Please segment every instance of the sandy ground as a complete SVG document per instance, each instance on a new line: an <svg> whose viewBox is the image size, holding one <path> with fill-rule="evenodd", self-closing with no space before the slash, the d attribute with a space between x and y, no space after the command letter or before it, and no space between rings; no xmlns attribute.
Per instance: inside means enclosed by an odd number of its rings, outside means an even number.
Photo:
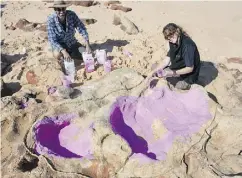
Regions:
<svg viewBox="0 0 242 178"><path fill-rule="evenodd" d="M161 34L163 26L170 22L174 22L181 25L192 37L198 46L203 60L218 61L226 57L238 56L242 55L241 45L242 41L241 35L242 27L242 13L240 8L242 4L242 2L162 2L156 1L152 2L142 1L133 2L129 1L123 1L122 4L129 7L133 8L132 12L124 13L111 10L102 5L100 5L89 7L71 6L70 9L75 11L81 18L93 18L97 20L96 24L87 27L91 43L99 41L102 42L108 39L125 39L134 45L141 40L152 38L153 42L160 44L164 42L162 34ZM33 22L45 22L48 14L52 13L52 9L47 8L49 3L38 2L30 1L32 2L10 1L7 2L3 1L3 4L8 4L2 9L3 13L1 20L1 34L3 39L7 42L23 38L28 42L31 34L23 34L23 32L19 30L11 31L4 29L4 24L16 23L21 17ZM142 33L132 36L128 36L118 28L112 24L113 14L122 13L135 23L142 32ZM17 48L21 48L24 46L17 46ZM25 46L27 49L32 46ZM12 55L15 51L11 51Z"/></svg>

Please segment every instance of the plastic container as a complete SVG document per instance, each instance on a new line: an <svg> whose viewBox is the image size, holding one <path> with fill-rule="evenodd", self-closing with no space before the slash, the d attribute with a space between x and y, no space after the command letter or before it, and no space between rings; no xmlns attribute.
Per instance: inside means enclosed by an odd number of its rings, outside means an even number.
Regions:
<svg viewBox="0 0 242 178"><path fill-rule="evenodd" d="M164 72L163 69L159 69L157 72L157 76L159 77L163 77L164 76Z"/></svg>
<svg viewBox="0 0 242 178"><path fill-rule="evenodd" d="M95 69L95 64L94 59L92 55L93 54L86 53L88 52L83 52L82 54L84 63L85 65L86 72L90 73L94 71Z"/></svg>
<svg viewBox="0 0 242 178"><path fill-rule="evenodd" d="M104 64L107 60L107 55L105 50L96 50L96 56L98 63L104 65Z"/></svg>
<svg viewBox="0 0 242 178"><path fill-rule="evenodd" d="M68 88L70 88L72 83L74 82L70 80L72 80L72 77L68 76L63 76L62 79L62 85Z"/></svg>
<svg viewBox="0 0 242 178"><path fill-rule="evenodd" d="M76 71L75 67L74 60L68 61L64 60L64 63L66 74L67 75L70 77L71 82L74 82L75 78Z"/></svg>
<svg viewBox="0 0 242 178"><path fill-rule="evenodd" d="M87 61L85 64L85 66L86 72L90 73L94 71L95 69L94 60L92 61Z"/></svg>
<svg viewBox="0 0 242 178"><path fill-rule="evenodd" d="M111 60L107 60L106 62L105 60L104 67L104 71L108 73L109 71L110 73L112 69L112 65Z"/></svg>
<svg viewBox="0 0 242 178"><path fill-rule="evenodd" d="M56 87L48 87L47 92L48 90L48 95L50 95L55 93L57 89Z"/></svg>
<svg viewBox="0 0 242 178"><path fill-rule="evenodd" d="M126 55L131 58L132 58L133 54L126 50L124 52L125 56Z"/></svg>

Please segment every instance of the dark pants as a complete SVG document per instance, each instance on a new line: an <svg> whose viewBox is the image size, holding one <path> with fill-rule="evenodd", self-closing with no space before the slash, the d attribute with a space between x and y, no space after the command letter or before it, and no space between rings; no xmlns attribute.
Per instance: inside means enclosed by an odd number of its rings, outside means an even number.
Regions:
<svg viewBox="0 0 242 178"><path fill-rule="evenodd" d="M67 50L67 51L70 55L71 57L74 61L75 65L77 68L80 67L83 60L82 56L82 52L85 52L86 51L84 46L77 42L77 43L74 44L70 47L66 46L68 45L62 44L61 44L63 48ZM64 71L65 73L64 60L62 59L61 58L58 62L60 65L62 69L62 71ZM55 49L51 48L52 52L54 52Z"/></svg>
<svg viewBox="0 0 242 178"><path fill-rule="evenodd" d="M73 59L83 60L82 59L82 55L81 53L83 52L85 52L85 47L81 44L78 42L74 44L70 47L66 46L68 45L62 44L61 45L62 47L67 50L67 51ZM53 54L56 50L57 53L57 50L51 46L49 47L49 51L52 51ZM81 52L80 54L79 50L79 48Z"/></svg>
<svg viewBox="0 0 242 178"><path fill-rule="evenodd" d="M179 77L171 77L167 78L168 83L174 86L175 88L183 90L189 90L191 87L191 85L196 83L198 79L199 73L200 68L197 68L194 73L183 75Z"/></svg>
<svg viewBox="0 0 242 178"><path fill-rule="evenodd" d="M82 55L79 51L79 48L81 52L85 52L85 47L81 44L78 42L74 44L69 48L65 45L62 45L67 51L73 59L78 59L82 60Z"/></svg>

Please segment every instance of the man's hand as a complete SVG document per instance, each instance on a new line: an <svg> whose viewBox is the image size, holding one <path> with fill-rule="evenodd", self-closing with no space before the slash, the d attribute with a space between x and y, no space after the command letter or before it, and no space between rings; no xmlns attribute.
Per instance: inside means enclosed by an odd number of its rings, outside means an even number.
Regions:
<svg viewBox="0 0 242 178"><path fill-rule="evenodd" d="M64 59L65 60L69 62L73 60L72 59L68 52L64 49L64 50L61 51L63 55Z"/></svg>
<svg viewBox="0 0 242 178"><path fill-rule="evenodd" d="M86 51L88 54L92 52L90 45L88 45L90 44L86 45Z"/></svg>
<svg viewBox="0 0 242 178"><path fill-rule="evenodd" d="M87 53L91 53L92 51L91 47L90 46L89 40L87 40L86 43L86 51Z"/></svg>

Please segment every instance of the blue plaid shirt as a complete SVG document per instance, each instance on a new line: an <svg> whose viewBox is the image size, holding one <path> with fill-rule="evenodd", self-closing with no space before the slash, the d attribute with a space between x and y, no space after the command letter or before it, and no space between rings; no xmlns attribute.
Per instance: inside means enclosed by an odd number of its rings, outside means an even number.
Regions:
<svg viewBox="0 0 242 178"><path fill-rule="evenodd" d="M74 35L75 35L75 29L84 37L85 41L89 41L88 34L84 25L78 17L75 12L68 10L66 12L66 32L64 29L62 25L59 21L56 13L52 14L49 17L48 15L47 26L48 36L48 40L53 49L58 50L59 52L66 47L71 48L71 46L77 42L77 41Z"/></svg>

